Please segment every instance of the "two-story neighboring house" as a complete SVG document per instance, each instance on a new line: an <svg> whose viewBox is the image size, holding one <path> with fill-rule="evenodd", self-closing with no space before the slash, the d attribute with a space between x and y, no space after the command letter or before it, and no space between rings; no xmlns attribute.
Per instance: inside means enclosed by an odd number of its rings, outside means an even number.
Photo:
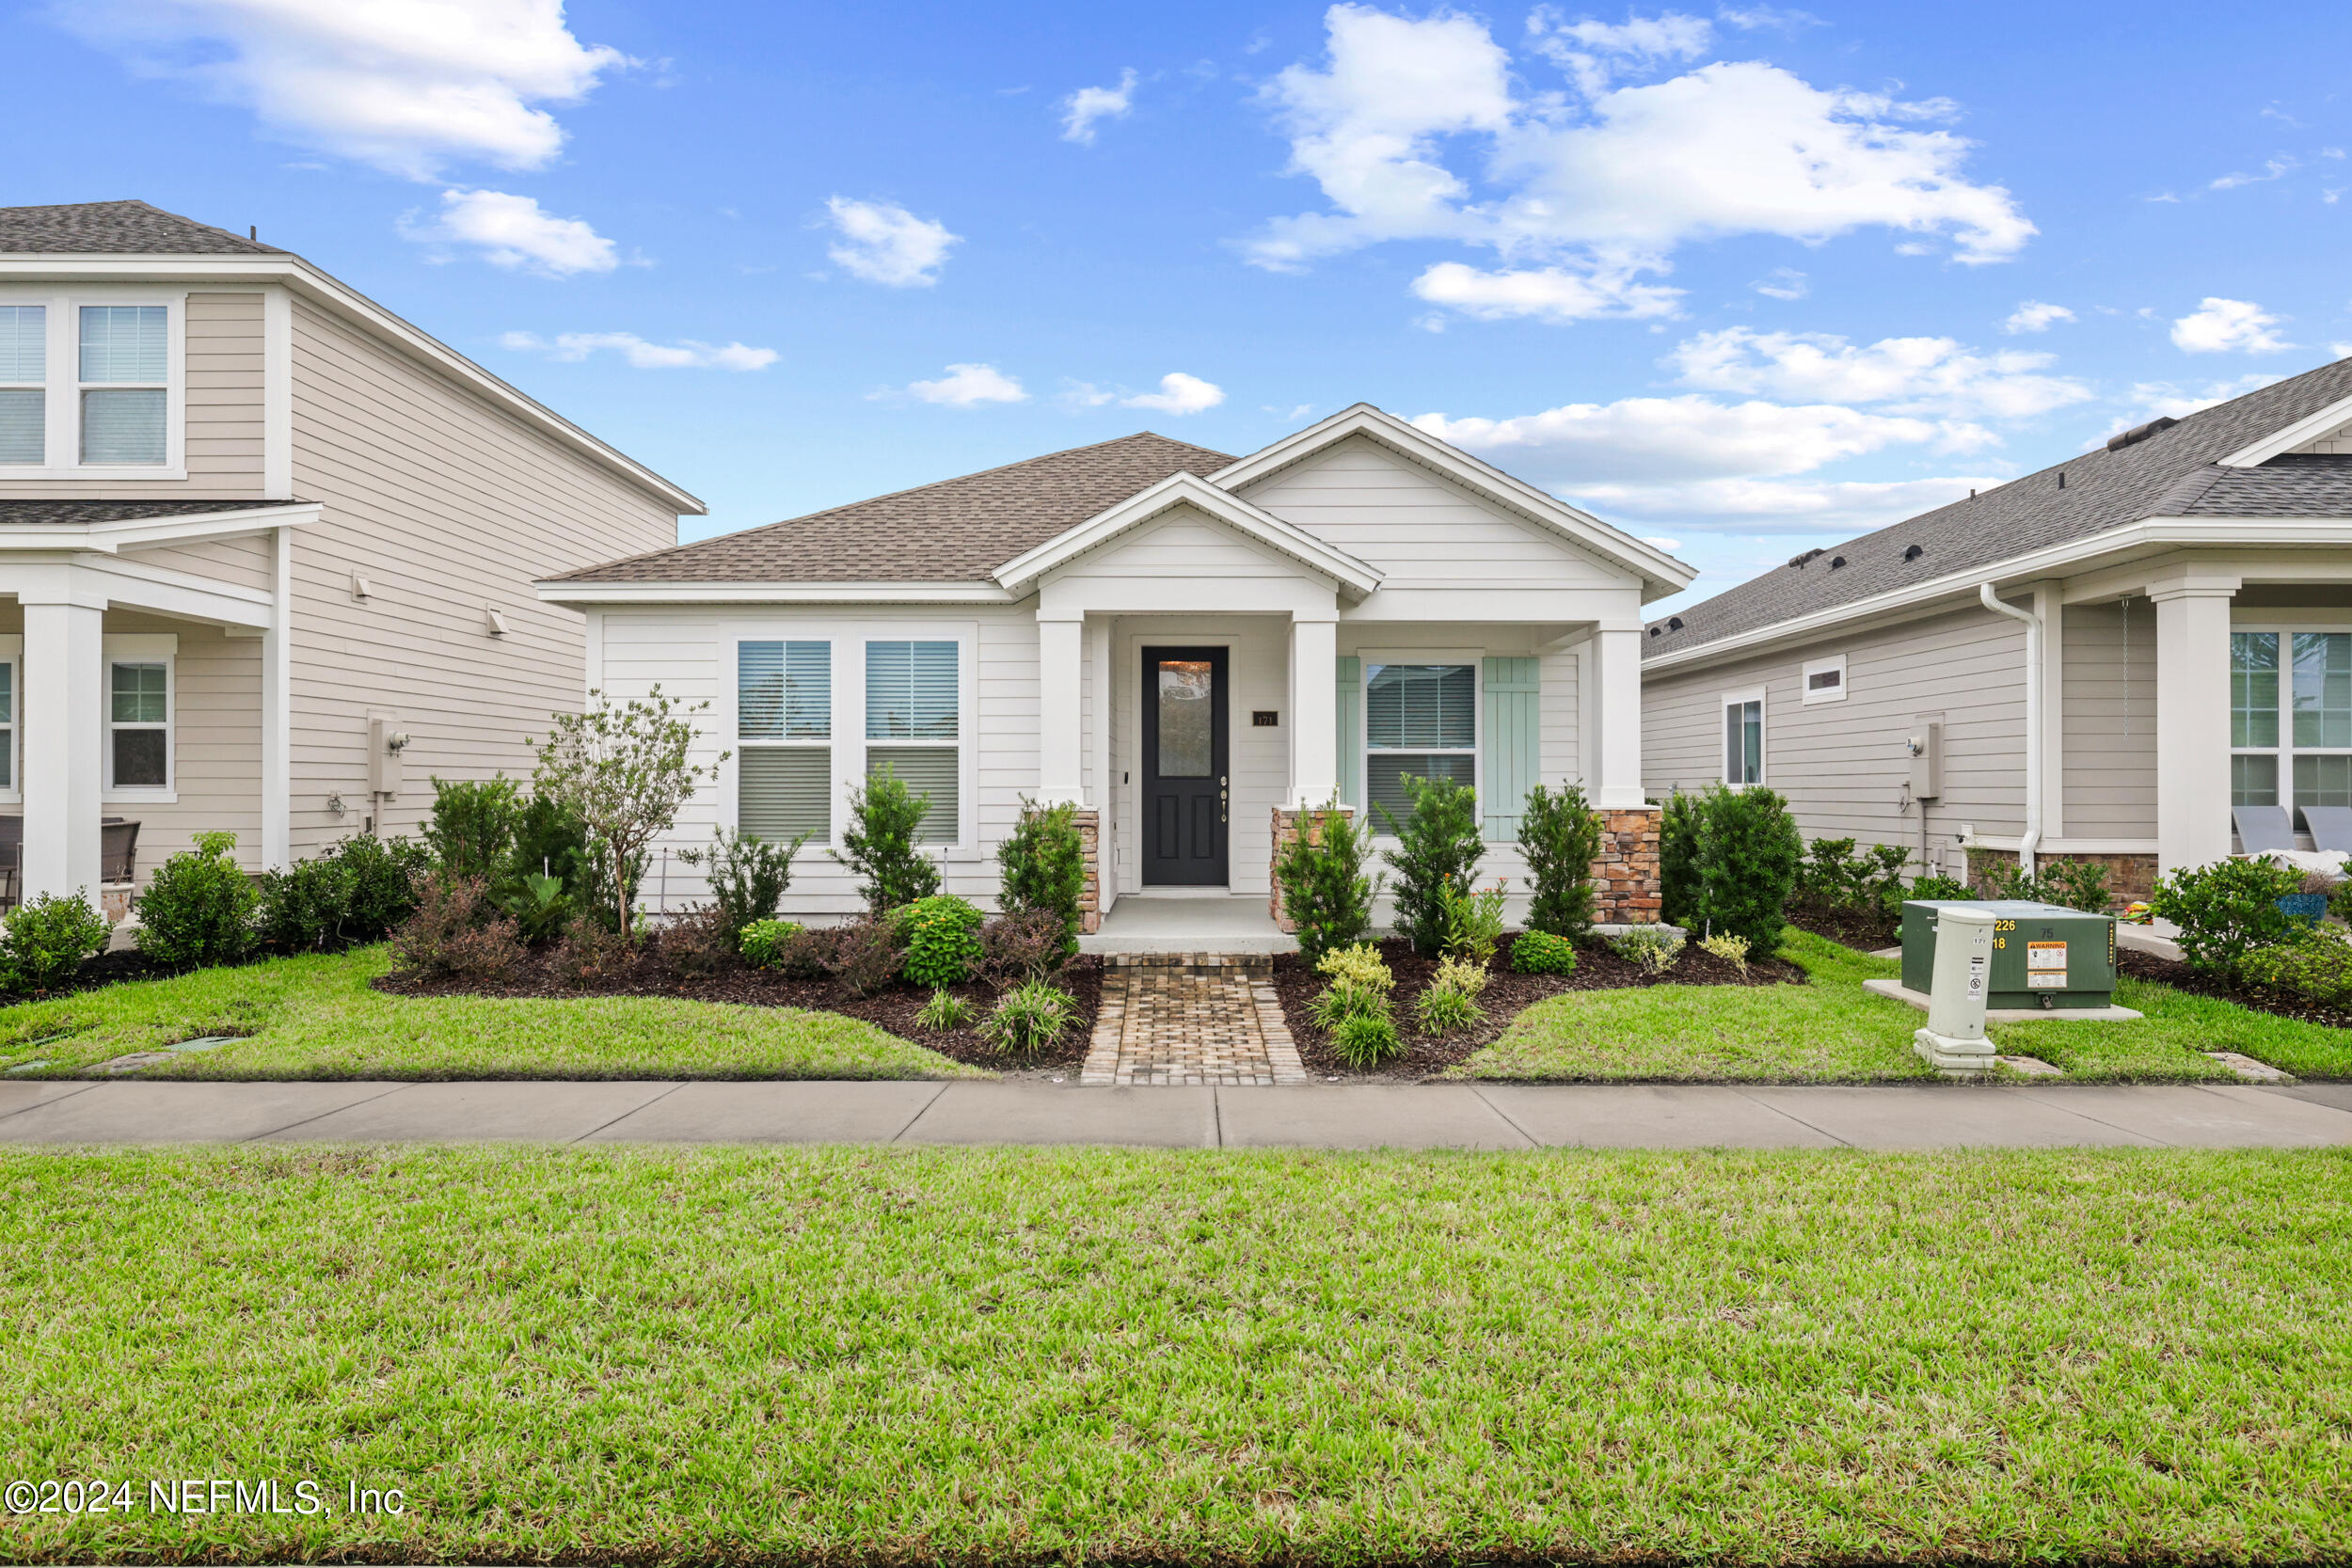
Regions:
<svg viewBox="0 0 2352 1568"><path fill-rule="evenodd" d="M698 500L296 255L134 201L0 209L0 900L78 889L127 903L125 850L135 840L137 875L207 830L234 830L247 868L280 864L353 832L410 830L431 803L425 778L525 773L551 712L580 705L585 666L582 615L539 598L532 584L590 563L675 544L677 515L704 510Z"/></svg>

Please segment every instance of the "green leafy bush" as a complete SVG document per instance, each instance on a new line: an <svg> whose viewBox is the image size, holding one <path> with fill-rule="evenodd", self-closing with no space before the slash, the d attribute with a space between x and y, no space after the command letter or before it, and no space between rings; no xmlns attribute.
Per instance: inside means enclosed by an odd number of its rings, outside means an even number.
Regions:
<svg viewBox="0 0 2352 1568"><path fill-rule="evenodd" d="M1686 944L1686 939L1670 931L1653 927L1641 927L1612 937L1610 946L1616 955L1639 965L1645 974L1655 977L1667 974L1678 959Z"/></svg>
<svg viewBox="0 0 2352 1568"><path fill-rule="evenodd" d="M1393 986L1393 974L1376 948L1368 943L1358 943L1344 948L1335 949L1322 956L1315 964L1315 971L1333 982L1352 984L1383 996L1389 995Z"/></svg>
<svg viewBox="0 0 2352 1568"><path fill-rule="evenodd" d="M1803 840L1782 797L1759 785L1732 790L1717 783L1696 797L1677 796L1665 813L1677 851L1669 858L1661 841L1661 874L1665 876L1664 902L1668 922L1708 934L1725 931L1746 938L1754 951L1768 954L1777 951L1803 852Z"/></svg>
<svg viewBox="0 0 2352 1568"><path fill-rule="evenodd" d="M969 982L984 956L977 932L985 920L981 912L967 901L951 895L932 895L904 908L898 926L906 944L903 971L910 982L933 989Z"/></svg>
<svg viewBox="0 0 2352 1568"><path fill-rule="evenodd" d="M1317 962L1316 969L1329 982L1309 1004L1309 1013L1317 1027L1332 1034L1355 1017L1374 1017L1385 1022L1391 1021L1392 971L1370 944L1358 944L1326 953Z"/></svg>
<svg viewBox="0 0 2352 1568"><path fill-rule="evenodd" d="M1528 792L1518 840L1532 875L1526 879L1534 895L1525 928L1572 942L1590 934L1597 901L1590 868L1599 854L1603 817L1591 807L1580 784L1566 784L1555 792L1540 783Z"/></svg>
<svg viewBox="0 0 2352 1568"><path fill-rule="evenodd" d="M516 883L532 875L553 876L575 901L581 900L586 847L586 831L580 817L560 800L536 794L521 803L516 817L512 841L501 877Z"/></svg>
<svg viewBox="0 0 2352 1568"><path fill-rule="evenodd" d="M516 923L520 941L535 942L556 937L567 928L579 911L559 877L532 873L494 895L500 908Z"/></svg>
<svg viewBox="0 0 2352 1568"><path fill-rule="evenodd" d="M1043 807L1025 797L1014 828L1000 844L996 854L1000 871L1000 908L1008 914L1047 911L1056 918L1064 936L1064 960L1077 954L1086 879L1084 840L1075 819L1075 806L1065 803Z"/></svg>
<svg viewBox="0 0 2352 1568"><path fill-rule="evenodd" d="M486 878L463 876L441 868L421 879L417 909L391 936L391 949L404 965L428 975L486 980L511 971L525 956L513 921L500 914L488 897Z"/></svg>
<svg viewBox="0 0 2352 1568"><path fill-rule="evenodd" d="M1913 900L1968 900L1976 895L1964 882L1936 873L1917 878L1912 883L1906 896Z"/></svg>
<svg viewBox="0 0 2352 1568"><path fill-rule="evenodd" d="M722 827L716 832L710 847L682 851L679 859L689 865L706 866L710 897L728 931L739 932L755 922L771 919L790 885L793 861L806 835L780 845Z"/></svg>
<svg viewBox="0 0 2352 1568"><path fill-rule="evenodd" d="M2237 974L2248 984L2285 992L2329 1007L2352 1007L2352 942L2336 927L2320 927L2294 942L2256 948L2243 955L2237 962Z"/></svg>
<svg viewBox="0 0 2352 1568"><path fill-rule="evenodd" d="M948 1032L962 1028L969 1023L976 1009L973 1004L944 989L937 989L916 1015L916 1022L919 1027L937 1032Z"/></svg>
<svg viewBox="0 0 2352 1568"><path fill-rule="evenodd" d="M1076 1021L1077 1002L1072 994L1042 980L1032 980L1006 992L977 1028L982 1041L993 1050L1028 1055L1048 1048L1071 1029Z"/></svg>
<svg viewBox="0 0 2352 1568"><path fill-rule="evenodd" d="M104 949L111 933L110 924L90 906L84 892L73 895L45 894L30 899L8 914L0 933L0 991L44 992L58 990L72 982L84 959Z"/></svg>
<svg viewBox="0 0 2352 1568"><path fill-rule="evenodd" d="M1792 896L1797 903L1820 910L1856 911L1889 920L1899 918L1899 906L1906 895L1904 872L1913 852L1902 845L1876 845L1857 854L1853 838L1814 839L1797 866Z"/></svg>
<svg viewBox="0 0 2352 1568"><path fill-rule="evenodd" d="M2044 862L2039 875L2027 874L2014 860L1992 861L1979 875L1987 897L2046 903L2094 913L2106 913L2113 900L2106 884L2106 868L2101 862L2053 860Z"/></svg>
<svg viewBox="0 0 2352 1568"><path fill-rule="evenodd" d="M1370 928L1379 883L1364 873L1370 851L1370 833L1334 800L1319 810L1300 813L1296 832L1282 847L1272 869L1282 893L1283 911L1294 922L1300 955L1311 967L1327 953L1359 942Z"/></svg>
<svg viewBox="0 0 2352 1568"><path fill-rule="evenodd" d="M865 879L858 890L876 917L938 892L941 879L937 865L918 848L917 832L931 805L928 794L915 794L886 768L851 792L849 826L842 834L842 847L834 858Z"/></svg>
<svg viewBox="0 0 2352 1568"><path fill-rule="evenodd" d="M1480 890L1448 881L1440 885L1439 895L1444 910L1444 929L1441 950L1447 958L1467 960L1483 968L1490 963L1503 929L1503 908L1506 895L1506 884L1500 879L1488 888Z"/></svg>
<svg viewBox="0 0 2352 1568"><path fill-rule="evenodd" d="M1410 941L1417 954L1433 958L1441 952L1446 935L1446 885L1470 885L1484 852L1474 789L1450 779L1426 779L1406 773L1403 778L1413 807L1401 824L1385 805L1377 808L1401 843L1383 857L1396 874L1396 933Z"/></svg>
<svg viewBox="0 0 2352 1568"><path fill-rule="evenodd" d="M1570 974L1575 971L1578 959L1574 944L1565 938L1546 931L1530 930L1519 933L1511 946L1511 968L1521 974Z"/></svg>
<svg viewBox="0 0 2352 1568"><path fill-rule="evenodd" d="M2303 872L2262 860L2231 858L2207 866L2178 868L2160 879L2149 901L2153 913L2178 926L2177 941L2190 967L2208 974L2230 974L2245 953L2292 942L2307 929L2302 921L2279 908L2277 899L2302 891Z"/></svg>
<svg viewBox="0 0 2352 1568"><path fill-rule="evenodd" d="M1704 797L1677 791L1667 798L1661 811L1661 918L1665 923L1689 927L1693 925L1691 914L1699 888L1699 819Z"/></svg>
<svg viewBox="0 0 2352 1568"><path fill-rule="evenodd" d="M165 965L181 969L240 962L252 953L258 939L252 922L260 895L252 882L230 857L238 840L232 832L198 833L194 848L173 855L160 867L138 900L138 951Z"/></svg>
<svg viewBox="0 0 2352 1568"><path fill-rule="evenodd" d="M416 880L431 867L430 853L423 846L398 838L388 841L358 833L336 844L320 856L262 875L258 891L256 931L262 943L285 952L327 951L382 940L411 914L417 903Z"/></svg>
<svg viewBox="0 0 2352 1568"><path fill-rule="evenodd" d="M1402 1053L1403 1045L1392 1018L1383 1013L1350 1015L1328 1033L1332 1052L1344 1063L1359 1069L1373 1067Z"/></svg>
<svg viewBox="0 0 2352 1568"><path fill-rule="evenodd" d="M758 969L775 969L780 967L784 950L788 941L803 928L797 923L783 920L766 919L752 922L739 931L739 952L747 964Z"/></svg>
<svg viewBox="0 0 2352 1568"><path fill-rule="evenodd" d="M1451 958L1442 962L1414 1001L1416 1022L1423 1035L1438 1036L1483 1022L1486 1015L1477 1001L1491 978L1486 966Z"/></svg>
<svg viewBox="0 0 2352 1568"><path fill-rule="evenodd" d="M585 907L601 910L616 932L634 933L633 904L653 841L670 829L704 777L713 778L731 753L722 751L707 766L691 760L697 736L692 716L708 709L709 702L683 705L665 696L657 683L644 699L617 704L593 689L586 711L553 715L552 733L539 750L534 775L534 793L557 803L582 827L581 879L577 894Z"/></svg>
<svg viewBox="0 0 2352 1568"><path fill-rule="evenodd" d="M1746 940L1733 933L1724 932L1702 939L1698 944L1701 950L1733 965L1742 978L1748 974L1750 947Z"/></svg>
<svg viewBox="0 0 2352 1568"><path fill-rule="evenodd" d="M424 845L438 866L461 877L495 878L507 866L522 805L517 785L501 775L487 781L445 781L434 776L435 805L421 831Z"/></svg>

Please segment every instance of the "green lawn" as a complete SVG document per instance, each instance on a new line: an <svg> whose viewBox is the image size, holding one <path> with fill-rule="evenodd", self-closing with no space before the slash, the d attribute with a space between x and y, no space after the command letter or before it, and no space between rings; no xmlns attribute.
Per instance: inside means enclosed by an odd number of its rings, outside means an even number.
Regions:
<svg viewBox="0 0 2352 1568"><path fill-rule="evenodd" d="M1748 989L1666 985L1638 990L1565 992L1525 1011L1502 1037L1454 1069L1454 1076L1503 1079L1862 1082L1933 1077L1911 1045L1924 1014L1861 990L1862 979L1898 974L1900 966L1791 927L1782 952L1807 969L1811 984ZM1989 1032L2003 1053L2042 1057L2079 1082L2234 1081L2234 1074L2201 1053L2232 1049L2303 1077L2352 1078L2352 1032L2285 1020L2157 985L2124 979L2117 1000L2148 1015L2141 1021L2111 1023L2039 1022L1992 1025Z"/></svg>
<svg viewBox="0 0 2352 1568"><path fill-rule="evenodd" d="M1391 1562L1435 1557L1738 1561L2344 1560L2352 1556L2352 1160L2340 1153L1654 1154L1374 1155L1084 1150L244 1150L97 1155L0 1153L0 1478L167 1478L314 1481L338 1513L0 1517L8 1560L991 1561ZM351 1482L406 1493L401 1516L341 1513Z"/></svg>
<svg viewBox="0 0 2352 1568"><path fill-rule="evenodd" d="M373 947L110 987L57 1000L0 1008L0 1069L39 1059L51 1066L13 1076L74 1076L109 1058L209 1035L245 1036L215 1050L180 1054L138 1072L141 1078L275 1079L532 1077L746 1077L899 1078L987 1076L866 1023L829 1013L650 998L527 1000L400 997L374 990L367 982L390 967L387 949Z"/></svg>

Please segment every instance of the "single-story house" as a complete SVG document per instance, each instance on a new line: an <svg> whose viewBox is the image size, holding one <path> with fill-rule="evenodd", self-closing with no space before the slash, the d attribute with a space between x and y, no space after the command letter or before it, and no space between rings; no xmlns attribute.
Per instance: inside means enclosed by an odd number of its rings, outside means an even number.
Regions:
<svg viewBox="0 0 2352 1568"><path fill-rule="evenodd" d="M838 845L854 788L885 766L930 796L926 830L950 892L988 899L997 887L993 853L1025 799L1075 805L1097 859L1089 921L1123 899L1209 895L1267 903L1275 847L1298 810L1336 800L1358 811L1405 809L1404 776L1447 776L1477 786L1492 847L1485 865L1524 895L1515 838L1520 803L1534 783L1576 780L1613 818L1602 914L1624 921L1656 918L1655 812L1644 802L1639 703L1644 605L1686 587L1693 571L1659 549L1375 408L1359 404L1243 458L1143 433L543 579L542 599L588 617L589 685L617 700L651 690L707 705L698 757L719 768L665 844L652 891L674 907L703 890L674 851L705 845L718 828L806 841L787 907L794 915L847 915L859 907L852 877L823 851Z"/></svg>
<svg viewBox="0 0 2352 1568"><path fill-rule="evenodd" d="M2342 360L2178 419L2156 419L2055 466L1780 567L1644 628L1644 779L1653 797L1710 784L1765 784L1788 798L1805 834L1914 846L1920 866L1960 875L1967 854L2100 861L2118 893L2143 896L2160 871L2212 863L2234 849L2233 806L2305 808L2352 805L2352 359Z"/></svg>
<svg viewBox="0 0 2352 1568"><path fill-rule="evenodd" d="M0 905L28 895L83 892L119 910L155 864L203 831L232 830L246 870L280 865L354 832L412 832L432 803L426 778L527 774L551 712L580 705L585 622L530 586L583 562L675 543L678 514L702 512L701 502L295 254L135 201L0 209Z"/></svg>

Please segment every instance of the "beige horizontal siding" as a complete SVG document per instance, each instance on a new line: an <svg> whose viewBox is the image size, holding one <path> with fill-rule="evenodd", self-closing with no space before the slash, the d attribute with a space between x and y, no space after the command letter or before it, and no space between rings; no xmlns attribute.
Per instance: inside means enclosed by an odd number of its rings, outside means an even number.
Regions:
<svg viewBox="0 0 2352 1568"><path fill-rule="evenodd" d="M135 800L105 803L103 814L139 821L138 879L143 886L167 857L191 847L197 833L225 830L238 834L237 859L250 870L261 864L261 639L230 636L217 627L153 615L110 610L103 622L105 634L174 634L177 640L174 666L173 763L176 801Z"/></svg>
<svg viewBox="0 0 2352 1568"><path fill-rule="evenodd" d="M2156 834L2156 689L2154 606L2143 597L2114 603L2066 607L2061 635L2062 773L2064 796L2060 819L2065 837L2153 839Z"/></svg>

